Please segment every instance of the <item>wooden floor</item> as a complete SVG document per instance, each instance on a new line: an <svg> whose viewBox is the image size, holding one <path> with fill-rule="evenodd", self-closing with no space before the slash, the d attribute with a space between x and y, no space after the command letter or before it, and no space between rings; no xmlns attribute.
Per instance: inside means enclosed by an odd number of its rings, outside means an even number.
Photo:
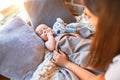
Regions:
<svg viewBox="0 0 120 80"><path fill-rule="evenodd" d="M7 78L2 76L1 74L0 76L0 80L11 80Z"/></svg>

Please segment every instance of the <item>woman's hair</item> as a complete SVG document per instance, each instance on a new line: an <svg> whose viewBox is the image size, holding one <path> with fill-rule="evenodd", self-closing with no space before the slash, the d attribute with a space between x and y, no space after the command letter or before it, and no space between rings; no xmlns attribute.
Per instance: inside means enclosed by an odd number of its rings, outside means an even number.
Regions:
<svg viewBox="0 0 120 80"><path fill-rule="evenodd" d="M87 56L91 59L88 61L87 62L88 66L90 66L97 70L103 70L107 68L112 61L113 58L118 54L120 54L119 49L120 51L120 9L119 11L120 7L120 0L84 0L83 3L93 14L98 16L98 26L97 24L96 29L94 37L90 50L89 56Z"/></svg>

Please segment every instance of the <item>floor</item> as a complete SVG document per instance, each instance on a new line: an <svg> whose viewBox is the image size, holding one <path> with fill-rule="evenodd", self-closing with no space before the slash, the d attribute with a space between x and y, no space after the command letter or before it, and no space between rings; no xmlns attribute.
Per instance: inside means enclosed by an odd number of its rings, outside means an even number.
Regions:
<svg viewBox="0 0 120 80"><path fill-rule="evenodd" d="M11 80L7 78L0 75L0 80Z"/></svg>

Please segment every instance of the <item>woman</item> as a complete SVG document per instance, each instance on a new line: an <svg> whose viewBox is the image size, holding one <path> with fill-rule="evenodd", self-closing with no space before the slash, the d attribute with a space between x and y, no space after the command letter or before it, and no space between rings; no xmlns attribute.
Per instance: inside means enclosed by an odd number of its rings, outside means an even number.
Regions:
<svg viewBox="0 0 120 80"><path fill-rule="evenodd" d="M54 63L58 65L59 66L67 68L70 70L80 78L78 79L85 80L120 80L120 75L119 77L120 71L120 35L119 37L120 31L120 12L119 8L120 4L120 0L84 0L83 3L84 6L85 4L85 14L89 16L93 25L96 26L96 31L91 45L90 52L87 59L91 59L90 60L86 60L86 63L84 64L88 64L85 66L88 67L92 68L96 70L105 71L105 74L95 75L81 67L69 61L67 56L60 50L58 51L60 52L54 51L54 55L52 61Z"/></svg>

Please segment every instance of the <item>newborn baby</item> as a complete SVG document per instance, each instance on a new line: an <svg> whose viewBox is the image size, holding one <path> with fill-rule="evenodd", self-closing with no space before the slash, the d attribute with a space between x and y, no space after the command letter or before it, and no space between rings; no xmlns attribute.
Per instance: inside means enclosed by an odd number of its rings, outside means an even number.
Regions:
<svg viewBox="0 0 120 80"><path fill-rule="evenodd" d="M45 41L45 45L48 50L53 51L55 48L56 42L54 34L52 29L46 25L44 24L42 24L38 26L35 31L38 35L39 36ZM81 38L82 37L78 34L74 33L68 33L75 37Z"/></svg>
<svg viewBox="0 0 120 80"><path fill-rule="evenodd" d="M39 36L45 41L45 45L48 50L53 51L55 47L56 42L55 39L54 35L53 34L53 30L51 28L44 24L42 24L38 26L35 31L38 35Z"/></svg>

